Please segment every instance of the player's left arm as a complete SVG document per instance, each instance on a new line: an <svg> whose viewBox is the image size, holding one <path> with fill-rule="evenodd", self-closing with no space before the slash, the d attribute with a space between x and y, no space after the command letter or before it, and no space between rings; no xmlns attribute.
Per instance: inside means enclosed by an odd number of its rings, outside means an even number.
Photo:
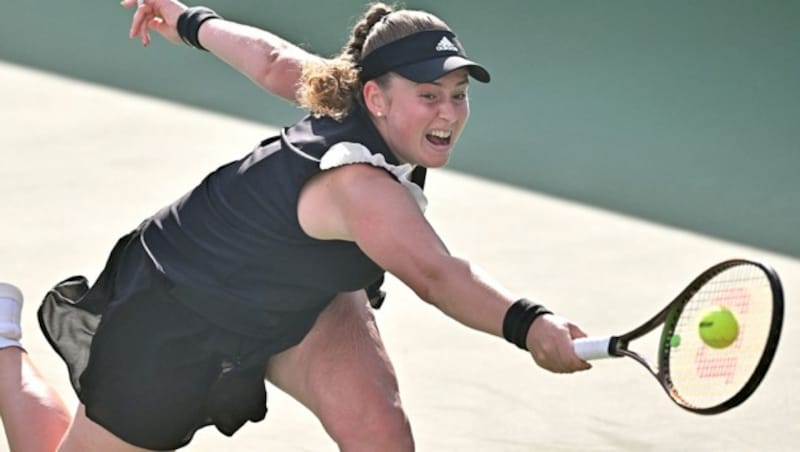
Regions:
<svg viewBox="0 0 800 452"><path fill-rule="evenodd" d="M266 91L295 103L296 95L304 64L310 60L321 59L321 57L314 55L270 32L253 27L225 20L209 20L200 28L198 39L203 46L216 56L240 72Z"/></svg>

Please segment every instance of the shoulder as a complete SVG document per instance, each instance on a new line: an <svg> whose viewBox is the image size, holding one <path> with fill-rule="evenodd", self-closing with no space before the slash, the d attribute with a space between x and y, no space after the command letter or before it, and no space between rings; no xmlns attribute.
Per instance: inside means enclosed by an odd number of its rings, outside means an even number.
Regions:
<svg viewBox="0 0 800 452"><path fill-rule="evenodd" d="M387 168L365 162L363 163L352 163L327 169L316 176L308 188L313 190L315 185L320 185L335 203L353 208L363 205L368 205L378 201L389 202L395 197L402 194L404 199L408 197L407 192Z"/></svg>
<svg viewBox="0 0 800 452"><path fill-rule="evenodd" d="M402 213L422 216L422 212L410 192L400 184L386 169L368 164L349 164L324 171L316 176L303 188L298 206L298 217L303 228L310 236L322 239L340 239L354 241L362 227L367 223L375 225L390 217Z"/></svg>

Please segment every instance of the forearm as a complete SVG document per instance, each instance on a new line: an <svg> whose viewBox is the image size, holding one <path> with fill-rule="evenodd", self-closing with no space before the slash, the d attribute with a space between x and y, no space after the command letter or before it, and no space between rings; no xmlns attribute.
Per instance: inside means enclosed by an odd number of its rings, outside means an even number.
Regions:
<svg viewBox="0 0 800 452"><path fill-rule="evenodd" d="M428 269L427 283L420 284L418 294L450 317L469 327L495 335L531 352L534 360L543 368L556 372L571 372L592 367L574 353L573 338L584 337L585 333L579 327L568 320L554 315L541 306L525 300L515 303L517 298L478 269L459 259L451 258L436 270Z"/></svg>
<svg viewBox="0 0 800 452"><path fill-rule="evenodd" d="M318 57L269 32L253 27L225 20L216 19L207 21L199 28L198 39L206 49L269 92L293 102L297 101L295 95L304 62Z"/></svg>
<svg viewBox="0 0 800 452"><path fill-rule="evenodd" d="M503 319L510 305L515 299L514 295L491 278L485 272L466 261L449 256L450 263L440 266L437 270L429 272L426 276L426 281L421 286L426 288L419 294L427 301L435 306L448 316L467 326L503 338L502 331Z"/></svg>

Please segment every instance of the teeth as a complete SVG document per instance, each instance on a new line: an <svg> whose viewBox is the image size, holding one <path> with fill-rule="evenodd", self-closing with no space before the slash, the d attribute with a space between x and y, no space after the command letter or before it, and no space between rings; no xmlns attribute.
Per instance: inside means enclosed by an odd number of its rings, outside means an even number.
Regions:
<svg viewBox="0 0 800 452"><path fill-rule="evenodd" d="M452 132L450 131L439 130L435 130L430 132L430 136L431 135L438 138L446 139L450 137Z"/></svg>

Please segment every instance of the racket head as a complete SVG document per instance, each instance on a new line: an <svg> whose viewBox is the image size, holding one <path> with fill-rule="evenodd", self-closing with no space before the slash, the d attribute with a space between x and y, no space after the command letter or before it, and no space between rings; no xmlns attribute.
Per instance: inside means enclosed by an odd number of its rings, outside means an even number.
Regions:
<svg viewBox="0 0 800 452"><path fill-rule="evenodd" d="M700 414L717 414L743 403L756 389L764 378L776 351L782 328L784 305L783 290L777 273L766 264L742 259L734 259L717 264L700 275L675 299L665 311L664 325L659 343L658 370L653 372L673 401L684 409ZM700 335L699 324L705 309L722 305L732 312L738 324L738 335L728 347L712 347L705 343Z"/></svg>

